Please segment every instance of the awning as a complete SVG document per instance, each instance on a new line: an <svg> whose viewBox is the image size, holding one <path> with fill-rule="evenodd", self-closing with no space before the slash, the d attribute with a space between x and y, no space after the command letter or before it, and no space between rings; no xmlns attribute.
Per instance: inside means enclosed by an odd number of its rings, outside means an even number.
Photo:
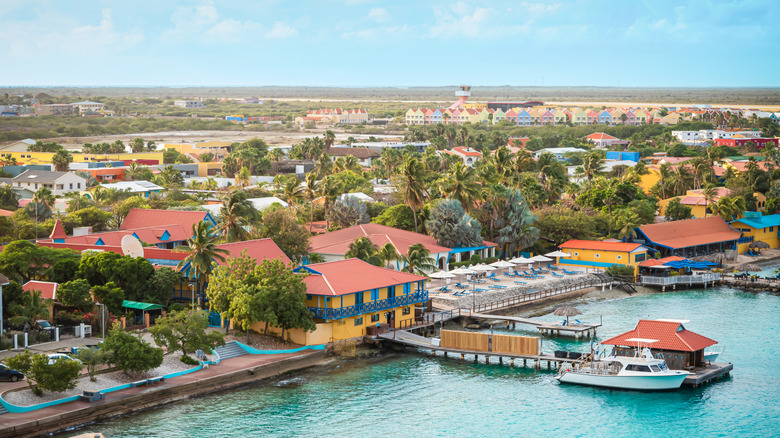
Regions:
<svg viewBox="0 0 780 438"><path fill-rule="evenodd" d="M124 300L122 306L122 307L136 309L146 311L158 309L162 309L166 306L156 304L139 302Z"/></svg>

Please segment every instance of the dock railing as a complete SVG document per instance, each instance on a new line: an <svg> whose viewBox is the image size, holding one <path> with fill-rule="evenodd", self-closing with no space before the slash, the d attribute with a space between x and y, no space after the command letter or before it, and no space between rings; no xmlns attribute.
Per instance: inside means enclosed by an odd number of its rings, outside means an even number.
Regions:
<svg viewBox="0 0 780 438"><path fill-rule="evenodd" d="M398 325L390 329L392 330L406 330L428 326L433 324L451 320L461 316L461 309L452 309L450 310L425 314L420 317L408 320L399 321Z"/></svg>
<svg viewBox="0 0 780 438"><path fill-rule="evenodd" d="M674 285L689 285L711 283L720 280L720 273L709 273L711 274L691 275L683 275L667 277L645 276L646 275L641 276L641 283L644 285L665 286Z"/></svg>
<svg viewBox="0 0 780 438"><path fill-rule="evenodd" d="M585 281L566 285L555 288L551 288L540 290L530 289L524 294L492 302L472 306L473 313L481 313L487 311L501 309L513 306L527 302L558 295L582 289L593 287L600 287L610 285L614 282L611 280L592 279Z"/></svg>

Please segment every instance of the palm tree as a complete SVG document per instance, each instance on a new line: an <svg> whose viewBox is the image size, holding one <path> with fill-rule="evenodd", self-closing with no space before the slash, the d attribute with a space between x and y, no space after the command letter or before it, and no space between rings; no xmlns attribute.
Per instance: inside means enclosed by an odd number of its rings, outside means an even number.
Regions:
<svg viewBox="0 0 780 438"><path fill-rule="evenodd" d="M412 209L414 218L415 228L415 232L418 232L418 225L417 212L423 205L426 195L424 179L425 170L424 165L415 158L407 157L402 166L400 174L400 183L402 195L405 203Z"/></svg>
<svg viewBox="0 0 780 438"><path fill-rule="evenodd" d="M326 130L324 138L324 142L326 149L332 147L332 146L335 142L335 134L334 132L330 130Z"/></svg>
<svg viewBox="0 0 780 438"><path fill-rule="evenodd" d="M57 171L63 172L68 170L70 164L73 160L72 154L64 149L60 149L53 155L51 159L51 163L54 167L56 172Z"/></svg>
<svg viewBox="0 0 780 438"><path fill-rule="evenodd" d="M619 239L626 239L630 237L635 238L637 237L635 229L641 225L641 221L637 213L628 209L624 209L624 211L620 213L619 220L622 227L619 231L618 236Z"/></svg>
<svg viewBox="0 0 780 438"><path fill-rule="evenodd" d="M678 165L674 173L673 182L674 195L681 195L685 193L691 186L693 177L688 171L687 166L683 165Z"/></svg>
<svg viewBox="0 0 780 438"><path fill-rule="evenodd" d="M744 215L746 207L744 199L740 195L733 198L725 197L726 196L720 198L717 202L711 205L711 209L713 213L718 215L726 221L731 221Z"/></svg>
<svg viewBox="0 0 780 438"><path fill-rule="evenodd" d="M601 172L601 170L604 165L604 160L598 152L592 152L587 155L583 161L583 169L588 181L588 205L590 205L590 196L592 184L592 180L596 173Z"/></svg>
<svg viewBox="0 0 780 438"><path fill-rule="evenodd" d="M318 176L319 179L331 173L333 166L333 162L330 155L324 153L320 155L315 164L314 170Z"/></svg>
<svg viewBox="0 0 780 438"><path fill-rule="evenodd" d="M707 217L708 204L713 204L714 200L718 193L718 188L712 184L708 184L703 191L704 201L705 199L705 204L704 217Z"/></svg>
<svg viewBox="0 0 780 438"><path fill-rule="evenodd" d="M356 156L352 155L348 155L344 157L344 165L346 170L350 170L357 173L361 172L362 168Z"/></svg>
<svg viewBox="0 0 780 438"><path fill-rule="evenodd" d="M32 290L29 294L25 293L22 296L22 304L14 303L8 309L11 314L15 314L16 316L9 318L9 322L14 325L19 325L27 323L34 325L35 321L49 318L49 307L46 299L42 298L42 292L37 290Z"/></svg>
<svg viewBox="0 0 780 438"><path fill-rule="evenodd" d="M318 182L316 194L324 198L324 204L326 220L326 227L329 229L330 222L328 218L329 216L330 208L332 204L341 191L340 184L331 176L327 176Z"/></svg>
<svg viewBox="0 0 780 438"><path fill-rule="evenodd" d="M462 161L458 161L450 173L442 180L441 189L442 196L458 200L467 211L471 209L474 199L478 198L480 187L476 180L476 171L472 168L464 165Z"/></svg>
<svg viewBox="0 0 780 438"><path fill-rule="evenodd" d="M302 188L305 199L309 201L310 217L309 226L309 230L311 233L311 225L313 221L313 202L315 198L317 189L317 174L313 171L311 171L305 175L305 187Z"/></svg>
<svg viewBox="0 0 780 438"><path fill-rule="evenodd" d="M274 148L269 151L267 157L269 160L273 161L275 165L274 174L278 174L278 169L279 161L284 158L284 152L279 148Z"/></svg>
<svg viewBox="0 0 780 438"><path fill-rule="evenodd" d="M189 254L179 263L178 268L181 269L189 263L192 269L192 276L198 285L202 282L207 282L212 270L213 263L217 261L225 262L225 258L222 254L229 254L228 250L222 248L218 248L218 236L214 234L214 229L209 227L208 222L202 221L192 225L192 230L193 236L187 240Z"/></svg>
<svg viewBox="0 0 780 438"><path fill-rule="evenodd" d="M669 163L664 162L660 165L659 170L659 183L661 190L663 200L667 198L666 194L666 190L667 182L671 179L672 173L672 169Z"/></svg>
<svg viewBox="0 0 780 438"><path fill-rule="evenodd" d="M140 175L142 168L142 166L138 165L136 162L132 162L125 171L125 177L132 179L130 180L134 180Z"/></svg>
<svg viewBox="0 0 780 438"><path fill-rule="evenodd" d="M466 127L462 127L458 132L457 137L457 141L460 146L467 146L468 142L469 134L468 130Z"/></svg>
<svg viewBox="0 0 780 438"><path fill-rule="evenodd" d="M222 205L220 208L220 222L216 227L227 242L243 241L249 239L249 233L246 229L250 224L258 218L259 213L248 199L247 193L241 190L233 190L222 198Z"/></svg>
<svg viewBox="0 0 780 438"><path fill-rule="evenodd" d="M33 202L37 202L47 206L48 208L52 208L55 202L55 197L51 191L51 190L45 187L42 187L36 191L32 199Z"/></svg>
<svg viewBox="0 0 780 438"><path fill-rule="evenodd" d="M360 237L351 243L348 250L345 255L345 258L357 258L375 266L383 266L384 262L385 262L376 245L371 242L371 240L366 237Z"/></svg>
<svg viewBox="0 0 780 438"><path fill-rule="evenodd" d="M430 257L430 251L421 244L417 243L409 246L406 255L401 256L404 267L401 271L412 273L416 273L421 275L425 275L436 268L436 261Z"/></svg>
<svg viewBox="0 0 780 438"><path fill-rule="evenodd" d="M397 251L395 247L392 243L386 243L383 247L379 249L379 254L385 264L385 267L392 268L391 262L395 261L400 259L400 256Z"/></svg>
<svg viewBox="0 0 780 438"><path fill-rule="evenodd" d="M251 182L251 173L248 167L242 167L240 171L235 176L236 185L243 187L247 187Z"/></svg>
<svg viewBox="0 0 780 438"><path fill-rule="evenodd" d="M510 151L505 146L501 145L492 153L491 160L502 183L506 185L507 181L510 177L512 169L512 159ZM498 134L497 130L494 134Z"/></svg>

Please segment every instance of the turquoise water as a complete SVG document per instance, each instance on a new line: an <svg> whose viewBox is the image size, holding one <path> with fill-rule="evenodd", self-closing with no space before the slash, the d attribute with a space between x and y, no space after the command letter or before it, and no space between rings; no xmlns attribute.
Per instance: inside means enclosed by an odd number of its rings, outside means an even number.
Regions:
<svg viewBox="0 0 780 438"><path fill-rule="evenodd" d="M723 288L638 296L619 300L579 303L580 321L596 321L603 315L604 326L599 331L600 340L633 328L639 318L663 318L690 319L687 328L713 338L727 347L722 359L735 363L732 377L700 388L661 393L628 392L557 384L552 371L482 364L413 353L390 354L370 360L344 362L336 367L322 368L263 384L181 402L164 407L95 424L59 436L71 436L88 431L102 432L109 437L163 436L168 437L318 436L551 436L777 436L780 429L780 380L777 376L776 353L780 312L780 297L767 294L754 294ZM576 343L570 338L545 339L545 352L568 346L581 351L588 349L588 341ZM555 322L561 318L546 314L543 318ZM536 334L526 330L514 330L514 334Z"/></svg>

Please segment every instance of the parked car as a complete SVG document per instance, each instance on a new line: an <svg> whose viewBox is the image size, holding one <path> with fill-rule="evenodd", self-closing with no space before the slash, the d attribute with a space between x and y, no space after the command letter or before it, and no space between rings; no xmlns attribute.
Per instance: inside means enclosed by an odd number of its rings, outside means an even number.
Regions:
<svg viewBox="0 0 780 438"><path fill-rule="evenodd" d="M53 364L56 360L60 359L64 359L79 362L77 363L81 364L81 361L66 354L62 353L53 353L48 355L49 359L49 365Z"/></svg>
<svg viewBox="0 0 780 438"><path fill-rule="evenodd" d="M2 364L0 364L0 379L6 380L10 380L11 382L15 382L24 379L24 375L20 372L9 368Z"/></svg>

